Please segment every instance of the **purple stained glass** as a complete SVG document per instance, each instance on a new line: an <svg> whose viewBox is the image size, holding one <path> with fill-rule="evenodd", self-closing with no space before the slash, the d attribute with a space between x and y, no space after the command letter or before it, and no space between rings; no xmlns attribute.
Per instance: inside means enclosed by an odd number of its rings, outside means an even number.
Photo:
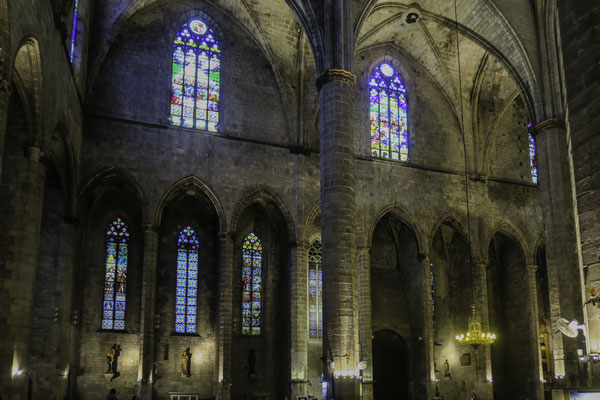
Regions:
<svg viewBox="0 0 600 400"><path fill-rule="evenodd" d="M79 4L79 0L75 0L73 13L72 28L70 43L69 56L71 64L74 58L76 43L77 36L78 20Z"/></svg>
<svg viewBox="0 0 600 400"><path fill-rule="evenodd" d="M175 314L175 329L176 333L185 333L192 334L196 333L197 325L197 321L196 317L197 313L198 265L198 255L199 241L196 233L190 226L186 226L180 233L178 239L177 267L176 272L176 291Z"/></svg>
<svg viewBox="0 0 600 400"><path fill-rule="evenodd" d="M221 50L213 32L201 19L195 18L188 23L183 25L178 32L174 41L173 61L171 89L172 93L170 116L172 125L214 132L218 132L219 120L220 76L220 62Z"/></svg>
<svg viewBox="0 0 600 400"><path fill-rule="evenodd" d="M535 139L532 134L531 131L532 124L531 123L527 125L529 129L528 135L529 147L529 157L530 161L531 179L534 184L538 184L537 156L536 146Z"/></svg>
<svg viewBox="0 0 600 400"><path fill-rule="evenodd" d="M408 159L407 103L406 98L406 91L401 76L391 64L384 62L374 69L369 80L370 121L371 155L375 157L404 161Z"/></svg>
<svg viewBox="0 0 600 400"><path fill-rule="evenodd" d="M126 294L129 232L126 224L121 218L117 218L108 228L106 234L106 250L103 303L102 322L102 329L117 330L125 330Z"/></svg>
<svg viewBox="0 0 600 400"><path fill-rule="evenodd" d="M259 239L254 233L250 233L245 239L242 246L242 333L245 335L259 335L261 332L262 302L262 245Z"/></svg>
<svg viewBox="0 0 600 400"><path fill-rule="evenodd" d="M309 312L309 336L312 338L317 338L322 337L322 295L321 246L321 240L315 240L310 247L308 251L308 259L309 265L308 272L309 276L308 280Z"/></svg>

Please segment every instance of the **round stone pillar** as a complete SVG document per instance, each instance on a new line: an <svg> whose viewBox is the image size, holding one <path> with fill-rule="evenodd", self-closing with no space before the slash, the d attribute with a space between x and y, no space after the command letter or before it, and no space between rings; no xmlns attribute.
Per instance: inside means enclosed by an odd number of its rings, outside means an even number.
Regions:
<svg viewBox="0 0 600 400"><path fill-rule="evenodd" d="M328 69L320 76L317 82L320 95L320 152L322 251L323 261L323 307L324 321L323 346L326 374L331 396L337 400L357 399L359 395L359 388L356 370L359 356L356 352L355 321L354 317L357 301L354 291L356 273L355 228L356 223L355 208L355 176L353 117L353 90L356 80L355 76L349 72L341 69Z"/></svg>
<svg viewBox="0 0 600 400"><path fill-rule="evenodd" d="M579 363L577 356L578 341L563 340L563 336L556 327L558 318L575 319L583 323L584 319L582 307L582 285L579 265L572 182L570 167L570 160L565 121L561 119L549 119L535 126L533 133L536 142L538 174L546 240L546 256L550 302L553 306L551 307L552 339L552 353L554 361L554 375L560 384L573 384L578 382L571 382L571 378L578 376Z"/></svg>
<svg viewBox="0 0 600 400"><path fill-rule="evenodd" d="M290 368L291 374L290 381L291 399L302 397L307 395L308 371L308 354L307 343L308 323L307 319L308 311L308 245L304 242L300 241L291 244L289 252L290 268L291 330L291 339L290 356L291 364Z"/></svg>
<svg viewBox="0 0 600 400"><path fill-rule="evenodd" d="M218 275L219 289L219 299L217 335L217 345L218 373L216 387L216 397L220 400L228 400L231 396L231 369L232 327L233 307L232 303L233 295L233 240L232 235L228 232L223 232L219 234L219 271Z"/></svg>

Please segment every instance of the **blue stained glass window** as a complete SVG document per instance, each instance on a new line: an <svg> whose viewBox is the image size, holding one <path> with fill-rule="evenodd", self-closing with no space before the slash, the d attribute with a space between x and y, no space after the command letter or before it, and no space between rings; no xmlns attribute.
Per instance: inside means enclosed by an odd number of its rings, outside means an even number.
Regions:
<svg viewBox="0 0 600 400"><path fill-rule="evenodd" d="M309 309L309 336L312 338L318 338L322 337L322 276L321 263L322 259L321 254L321 240L315 240L310 247L308 253L308 260L309 264L308 273L308 293L309 299L308 303Z"/></svg>
<svg viewBox="0 0 600 400"><path fill-rule="evenodd" d="M532 125L531 122L528 126L529 130L528 134L529 146L529 154L531 173L532 182L537 185L538 181L537 160L536 142L531 132Z"/></svg>
<svg viewBox="0 0 600 400"><path fill-rule="evenodd" d="M391 64L384 62L374 69L369 80L370 119L371 155L375 157L404 161L408 159L407 103L405 86L400 75Z"/></svg>
<svg viewBox="0 0 600 400"><path fill-rule="evenodd" d="M175 315L175 329L176 333L186 333L191 334L196 333L197 321L198 274L198 252L199 242L195 231L189 225L180 232L178 239L176 296Z"/></svg>
<svg viewBox="0 0 600 400"><path fill-rule="evenodd" d="M74 55L77 36L78 19L79 5L79 0L75 0L74 6L72 26L72 30L70 42L69 57L71 62L73 62Z"/></svg>
<svg viewBox="0 0 600 400"><path fill-rule="evenodd" d="M121 218L117 218L108 228L106 234L106 242L107 244L106 251L103 306L102 325L102 329L117 330L125 330L126 288L127 278L128 248L129 232L126 224Z"/></svg>
<svg viewBox="0 0 600 400"><path fill-rule="evenodd" d="M254 233L250 233L245 239L242 246L242 334L247 335L258 335L261 333L262 301L262 245L260 240Z"/></svg>
<svg viewBox="0 0 600 400"><path fill-rule="evenodd" d="M195 18L182 26L176 36L174 43L172 71L172 94L170 114L170 118L172 125L199 129L217 133L219 122L220 74L221 68L220 62L221 50L214 33L202 20Z"/></svg>

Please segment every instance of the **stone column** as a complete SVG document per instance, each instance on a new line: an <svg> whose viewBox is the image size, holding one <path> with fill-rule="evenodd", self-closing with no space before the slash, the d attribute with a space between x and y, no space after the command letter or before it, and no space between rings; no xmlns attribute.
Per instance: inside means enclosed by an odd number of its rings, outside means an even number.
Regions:
<svg viewBox="0 0 600 400"><path fill-rule="evenodd" d="M233 295L233 245L232 234L225 232L219 233L219 248L220 256L218 281L219 283L219 302L217 336L217 366L218 370L217 395L217 399L226 400L230 399L231 393L231 363L232 333L232 321L233 307L232 303Z"/></svg>
<svg viewBox="0 0 600 400"><path fill-rule="evenodd" d="M307 347L308 325L308 321L307 317L308 309L308 245L304 242L299 241L290 246L290 289L291 315L290 319L291 323L291 347L290 351L291 369L291 399L296 399L297 396L307 396L308 368L308 351Z"/></svg>
<svg viewBox="0 0 600 400"><path fill-rule="evenodd" d="M565 123L563 119L551 119L536 125L534 130L537 152L537 162L546 238L546 255L552 328L552 352L554 360L554 375L567 378L566 384L570 384L570 375L578 373L578 360L576 351L579 346L576 340L563 341L563 337L556 327L557 320L562 317L569 320L576 319L583 323L581 292L581 283L578 256L571 174Z"/></svg>
<svg viewBox="0 0 600 400"><path fill-rule="evenodd" d="M8 105L11 93L11 89L10 82L6 79L0 76L0 176L1 178L4 148L4 144L6 131L6 126L8 114Z"/></svg>
<svg viewBox="0 0 600 400"><path fill-rule="evenodd" d="M488 290L487 287L487 274L488 260L480 258L474 257L472 261L472 274L474 294L474 299L482 324L482 328L485 332L489 332ZM491 363L491 353L490 346L479 346L477 353L477 358L476 362L478 367L477 374L478 378L477 387L477 394L485 399L493 399L493 386L492 382L493 378Z"/></svg>
<svg viewBox="0 0 600 400"><path fill-rule="evenodd" d="M144 399L152 399L153 366L156 361L155 348L155 340L154 317L156 309L155 303L156 295L156 285L158 246L158 226L150 224L144 224L142 227L144 234L144 246L142 280L141 301L140 313L141 317L140 325L141 343L139 357L139 367L138 375L139 383L138 392L140 397Z"/></svg>
<svg viewBox="0 0 600 400"><path fill-rule="evenodd" d="M529 341L532 346L530 360L530 364L527 369L531 372L531 385L530 392L531 400L544 400L543 396L544 390L542 381L543 379L543 374L541 358L540 341L539 322L536 273L538 266L530 264L525 266L528 291L527 296L527 305L529 317Z"/></svg>
<svg viewBox="0 0 600 400"><path fill-rule="evenodd" d="M355 399L358 395L358 385L356 380L343 379L344 376L354 375L358 357L354 352L355 344L354 312L357 301L353 295L355 259L355 186L354 135L352 121L352 106L353 90L356 78L350 72L343 70L327 70L318 79L320 98L320 156L323 264L324 357L335 365L333 388L333 397L337 400Z"/></svg>
<svg viewBox="0 0 600 400"><path fill-rule="evenodd" d="M359 295L358 299L359 319L359 327L360 361L366 361L367 365L362 372L362 400L373 400L374 396L373 391L373 369L372 346L372 315L370 267L370 253L371 249L368 247L363 247L358 249L358 283Z"/></svg>
<svg viewBox="0 0 600 400"><path fill-rule="evenodd" d="M424 317L424 334L423 339L425 346L425 356L427 376L427 398L430 398L435 395L435 383L436 379L435 372L435 362L434 341L435 337L434 333L433 314L432 306L433 302L432 293L431 266L431 261L427 255L421 254L421 267L424 274L423 285Z"/></svg>
<svg viewBox="0 0 600 400"><path fill-rule="evenodd" d="M27 398L27 381L32 378L27 374L31 369L29 358L29 345L31 336L32 310L36 273L38 262L39 244L44 190L45 166L41 161L43 154L39 148L29 147L26 153L26 158L23 163L24 169L21 176L19 191L15 193L14 214L13 224L9 228L11 232L10 237L12 242L9 246L9 251L12 255L12 259L7 262L7 277L4 283L4 287L8 292L10 303L8 313L10 320L10 341L13 348L12 371L24 371L20 376L13 375L11 382L10 399L20 396L22 400Z"/></svg>

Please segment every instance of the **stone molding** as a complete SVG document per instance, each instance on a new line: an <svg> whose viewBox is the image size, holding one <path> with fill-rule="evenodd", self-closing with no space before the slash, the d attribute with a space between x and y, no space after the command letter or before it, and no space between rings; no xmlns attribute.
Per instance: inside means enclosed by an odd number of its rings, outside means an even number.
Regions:
<svg viewBox="0 0 600 400"><path fill-rule="evenodd" d="M320 91L323 86L328 83L334 81L338 81L342 83L346 84L351 87L355 87L357 79L355 75L350 72L343 69L328 69L321 74L316 80L317 90Z"/></svg>
<svg viewBox="0 0 600 400"><path fill-rule="evenodd" d="M149 223L145 223L147 224L142 224L142 230L144 233L155 232L153 233L158 233L160 228L158 225Z"/></svg>
<svg viewBox="0 0 600 400"><path fill-rule="evenodd" d="M538 266L534 264L526 264L525 267L528 271L536 272L538 268Z"/></svg>
<svg viewBox="0 0 600 400"><path fill-rule="evenodd" d="M566 124L564 119L560 118L551 118L540 123L534 126L531 133L535 138L539 134L543 132L547 131L551 129L566 129Z"/></svg>
<svg viewBox="0 0 600 400"><path fill-rule="evenodd" d="M0 92L6 94L6 95L10 95L12 92L12 87L9 80L8 80L4 78L0 78Z"/></svg>

